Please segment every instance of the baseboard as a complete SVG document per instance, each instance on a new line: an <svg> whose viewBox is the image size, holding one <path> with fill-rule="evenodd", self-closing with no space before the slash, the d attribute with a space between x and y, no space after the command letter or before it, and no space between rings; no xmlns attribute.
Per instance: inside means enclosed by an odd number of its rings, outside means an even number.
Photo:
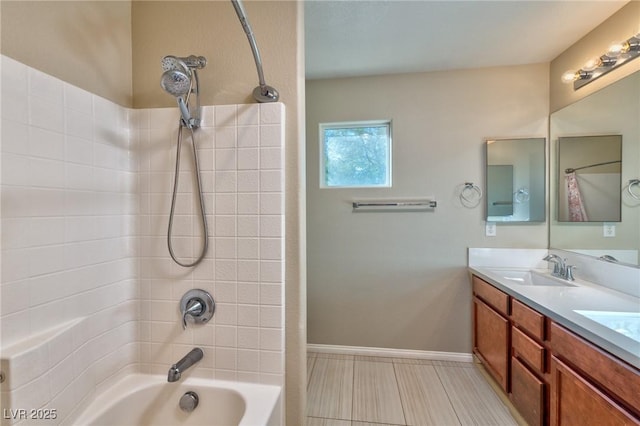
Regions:
<svg viewBox="0 0 640 426"><path fill-rule="evenodd" d="M464 353L459 353L432 351L411 350L387 348L363 347L317 344L307 344L307 351L322 353L349 355L356 355L373 356L395 358L406 358L445 361L464 362L473 362L472 354Z"/></svg>

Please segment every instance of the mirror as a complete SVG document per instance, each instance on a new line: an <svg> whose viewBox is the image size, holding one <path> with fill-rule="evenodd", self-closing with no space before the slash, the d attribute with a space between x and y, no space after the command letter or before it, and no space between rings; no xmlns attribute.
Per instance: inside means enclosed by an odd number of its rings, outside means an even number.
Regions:
<svg viewBox="0 0 640 426"><path fill-rule="evenodd" d="M610 256L619 263L638 266L640 247L640 200L631 194L639 192L633 182L640 178L640 72L636 72L552 114L550 121L550 171L551 191L550 198L551 208L549 248L569 250L597 257ZM588 221L579 223L567 219L563 212L567 208L567 195L564 191L564 173L566 168L575 168L579 185L584 174L601 181L609 180L605 193L608 199L596 201L609 207L597 214L591 215L588 206L586 210ZM585 154L584 144L604 144L607 148L596 148L600 154L592 154L583 160L569 163L566 159ZM619 157L620 163L614 163L577 170L581 166L617 161ZM584 189L584 203L589 205L589 189ZM632 193L627 189L631 183ZM609 176L594 176L598 174Z"/></svg>
<svg viewBox="0 0 640 426"><path fill-rule="evenodd" d="M545 222L545 138L529 138L527 139L502 139L488 140L486 146L486 219L490 222Z"/></svg>
<svg viewBox="0 0 640 426"><path fill-rule="evenodd" d="M557 203L558 209L557 213L559 222L620 222L621 206L621 190L622 137L618 135L558 137L558 198Z"/></svg>

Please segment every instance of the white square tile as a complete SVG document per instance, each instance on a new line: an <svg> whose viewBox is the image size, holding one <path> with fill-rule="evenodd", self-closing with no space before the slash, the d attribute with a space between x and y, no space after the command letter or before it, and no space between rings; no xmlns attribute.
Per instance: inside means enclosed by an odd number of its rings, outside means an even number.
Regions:
<svg viewBox="0 0 640 426"><path fill-rule="evenodd" d="M226 192L235 192L238 184L238 172L234 171L216 171L215 174L215 193Z"/></svg>
<svg viewBox="0 0 640 426"><path fill-rule="evenodd" d="M283 273L282 268L282 262L274 261L262 261L260 268L260 282L273 282L278 283L282 282Z"/></svg>
<svg viewBox="0 0 640 426"><path fill-rule="evenodd" d="M30 95L40 97L54 102L59 106L63 106L63 82L60 80L47 74L33 68L28 68L29 90Z"/></svg>
<svg viewBox="0 0 640 426"><path fill-rule="evenodd" d="M247 327L256 327L260 325L259 317L260 313L259 306L257 305L249 305L239 304L237 308L238 310L238 325Z"/></svg>
<svg viewBox="0 0 640 426"><path fill-rule="evenodd" d="M253 283L237 282L237 299L238 303L247 304L260 304L260 285L257 283Z"/></svg>
<svg viewBox="0 0 640 426"><path fill-rule="evenodd" d="M230 126L235 127L237 124L237 105L221 105L219 106L215 106L215 126L217 127Z"/></svg>
<svg viewBox="0 0 640 426"><path fill-rule="evenodd" d="M244 192L258 192L261 190L260 185L260 172L256 170L243 170L237 172L237 191L241 193Z"/></svg>
<svg viewBox="0 0 640 426"><path fill-rule="evenodd" d="M275 215L282 214L284 209L283 202L283 197L281 193L265 193L261 194L260 201L260 214L265 215Z"/></svg>
<svg viewBox="0 0 640 426"><path fill-rule="evenodd" d="M236 259L236 238L231 238L215 237L215 253L216 259Z"/></svg>
<svg viewBox="0 0 640 426"><path fill-rule="evenodd" d="M237 106L237 125L240 126L252 125L256 125L260 124L260 104L243 104Z"/></svg>
<svg viewBox="0 0 640 426"><path fill-rule="evenodd" d="M279 125L274 126L261 126L260 131L260 143L261 147L282 147L283 133L283 128Z"/></svg>
<svg viewBox="0 0 640 426"><path fill-rule="evenodd" d="M243 327L239 326L237 329L238 341L238 348L251 349L260 349L260 329L256 327Z"/></svg>
<svg viewBox="0 0 640 426"><path fill-rule="evenodd" d="M233 348L224 348L216 347L215 352L215 368L218 369L235 370L237 365L236 361L236 357L237 349Z"/></svg>
<svg viewBox="0 0 640 426"><path fill-rule="evenodd" d="M12 153L25 155L29 154L29 133L30 129L25 124L3 118L2 121L1 133L2 139L2 153Z"/></svg>
<svg viewBox="0 0 640 426"><path fill-rule="evenodd" d="M29 129L29 154L36 157L40 157L53 160L65 160L65 138L62 134L34 127Z"/></svg>
<svg viewBox="0 0 640 426"><path fill-rule="evenodd" d="M29 123L33 126L53 131L60 133L64 133L64 110L54 102L47 99L31 96L29 99Z"/></svg>
<svg viewBox="0 0 640 426"><path fill-rule="evenodd" d="M93 95L89 92L67 83L64 83L63 87L65 108L69 110L83 111L91 115L92 109ZM142 111L140 110L132 110L135 111Z"/></svg>
<svg viewBox="0 0 640 426"><path fill-rule="evenodd" d="M243 148L260 147L260 126L242 126L237 128L237 144L239 148Z"/></svg>
<svg viewBox="0 0 640 426"><path fill-rule="evenodd" d="M237 140L236 127L215 127L215 149L228 148L235 148L237 145Z"/></svg>
<svg viewBox="0 0 640 426"><path fill-rule="evenodd" d="M261 350L260 371L266 373L279 374L283 372L283 358L280 352L262 351Z"/></svg>
<svg viewBox="0 0 640 426"><path fill-rule="evenodd" d="M215 195L215 211L216 215L232 215L236 213L237 209L236 205L237 197L235 193L222 193Z"/></svg>
<svg viewBox="0 0 640 426"><path fill-rule="evenodd" d="M278 238L260 238L260 258L264 260L282 260L282 239Z"/></svg>
<svg viewBox="0 0 640 426"><path fill-rule="evenodd" d="M215 285L215 298L216 302L231 303L237 303L237 283L234 281L229 282L223 281L217 281Z"/></svg>
<svg viewBox="0 0 640 426"><path fill-rule="evenodd" d="M259 170L260 166L260 150L257 148L239 148L238 151L238 165L237 163L238 170Z"/></svg>
<svg viewBox="0 0 640 426"><path fill-rule="evenodd" d="M259 372L260 366L260 352L255 350L238 349L238 363L237 367L239 371L255 372Z"/></svg>
<svg viewBox="0 0 640 426"><path fill-rule="evenodd" d="M215 279L223 281L235 281L237 278L237 274L236 270L237 266L237 262L234 260L215 260Z"/></svg>
<svg viewBox="0 0 640 426"><path fill-rule="evenodd" d="M280 103L264 103L260 104L261 124L277 124L282 122L283 118L283 105Z"/></svg>
<svg viewBox="0 0 640 426"><path fill-rule="evenodd" d="M236 216L229 216L215 215L215 235L222 237L232 237L236 236Z"/></svg>
<svg viewBox="0 0 640 426"><path fill-rule="evenodd" d="M261 170L274 169L282 169L282 157L281 159L282 152L281 148L260 148L260 166Z"/></svg>
<svg viewBox="0 0 640 426"><path fill-rule="evenodd" d="M239 238L237 242L238 247L237 258L240 260L251 260L260 258L260 240L256 238Z"/></svg>
<svg viewBox="0 0 640 426"><path fill-rule="evenodd" d="M238 260L238 280L245 282L259 282L260 278L260 262L257 260Z"/></svg>
<svg viewBox="0 0 640 426"><path fill-rule="evenodd" d="M268 215L261 215L260 218L260 235L263 237L282 237L282 217L278 215L266 216Z"/></svg>
<svg viewBox="0 0 640 426"><path fill-rule="evenodd" d="M23 186L29 186L31 181L31 173L30 166L31 162L29 157L22 155L18 155L6 153L2 155L1 179L2 185Z"/></svg>
<svg viewBox="0 0 640 426"><path fill-rule="evenodd" d="M260 326L263 327L278 328L282 327L282 309L278 306L260 306Z"/></svg>
<svg viewBox="0 0 640 426"><path fill-rule="evenodd" d="M238 214L243 215L256 215L260 213L260 195L256 193L242 193L237 195L237 200L238 204L237 209Z"/></svg>
<svg viewBox="0 0 640 426"><path fill-rule="evenodd" d="M221 347L236 347L237 345L236 326L216 325L215 328L215 336L216 346Z"/></svg>
<svg viewBox="0 0 640 426"><path fill-rule="evenodd" d="M238 216L238 237L256 237L260 235L260 216Z"/></svg>
<svg viewBox="0 0 640 426"><path fill-rule="evenodd" d="M282 305L282 301L283 297L281 284L262 283L260 286L260 303L263 305Z"/></svg>
<svg viewBox="0 0 640 426"><path fill-rule="evenodd" d="M260 348L263 350L282 350L283 346L282 331L278 329L274 329L262 328L260 331Z"/></svg>
<svg viewBox="0 0 640 426"><path fill-rule="evenodd" d="M281 170L264 170L260 172L260 190L263 192L282 192L284 188Z"/></svg>
<svg viewBox="0 0 640 426"><path fill-rule="evenodd" d="M221 149L215 148L215 168L217 171L226 170L237 170L236 157L236 149Z"/></svg>

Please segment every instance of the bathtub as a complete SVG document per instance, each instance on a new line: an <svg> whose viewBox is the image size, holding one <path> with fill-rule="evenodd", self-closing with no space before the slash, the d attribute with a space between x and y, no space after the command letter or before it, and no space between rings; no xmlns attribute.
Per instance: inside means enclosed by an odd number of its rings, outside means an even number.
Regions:
<svg viewBox="0 0 640 426"><path fill-rule="evenodd" d="M275 425L280 423L280 387L276 386L195 378L186 378L176 383L168 383L166 377L158 375L133 374L122 379L96 397L72 423L76 425L91 426L157 426L161 425L226 426L236 425L249 426ZM183 412L179 407L179 399L188 391L197 392L200 404L190 413Z"/></svg>

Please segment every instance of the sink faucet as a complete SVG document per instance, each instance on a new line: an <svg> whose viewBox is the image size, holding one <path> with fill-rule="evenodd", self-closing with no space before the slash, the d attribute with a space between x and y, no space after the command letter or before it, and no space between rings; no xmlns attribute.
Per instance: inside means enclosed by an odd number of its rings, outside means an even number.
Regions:
<svg viewBox="0 0 640 426"><path fill-rule="evenodd" d="M203 358L203 352L201 348L195 348L191 350L191 351L175 364L172 365L168 372L168 382L175 382L180 380L182 372L183 372L192 366Z"/></svg>
<svg viewBox="0 0 640 426"><path fill-rule="evenodd" d="M565 273L565 261L557 255L553 254L549 254L542 259L545 261L550 262L554 264L554 268L552 274L552 275L560 277L564 277Z"/></svg>

